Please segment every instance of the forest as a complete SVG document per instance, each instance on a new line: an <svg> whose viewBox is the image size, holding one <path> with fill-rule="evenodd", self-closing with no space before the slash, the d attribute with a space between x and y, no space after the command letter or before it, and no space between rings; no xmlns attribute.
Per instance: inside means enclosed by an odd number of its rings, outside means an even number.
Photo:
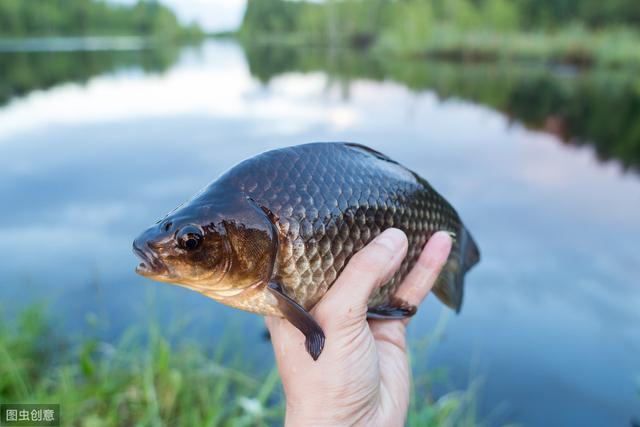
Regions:
<svg viewBox="0 0 640 427"><path fill-rule="evenodd" d="M202 37L202 30L195 24L185 26L180 23L171 9L156 1L145 1L141 0L134 4L117 4L100 0L1 0L0 5L0 37L13 37L76 36L90 35L95 36L122 35L158 36L167 38L184 39Z"/></svg>
<svg viewBox="0 0 640 427"><path fill-rule="evenodd" d="M640 9L633 0L600 1L588 0L537 1L529 0L404 0L400 1L382 0L363 1L353 0L318 2L294 2L282 0L249 0L240 34L244 40L281 41L298 44L320 44L343 45L413 56L427 55L480 60L493 60L503 58L552 60L580 65L598 65L615 66L640 63L638 26L640 22Z"/></svg>

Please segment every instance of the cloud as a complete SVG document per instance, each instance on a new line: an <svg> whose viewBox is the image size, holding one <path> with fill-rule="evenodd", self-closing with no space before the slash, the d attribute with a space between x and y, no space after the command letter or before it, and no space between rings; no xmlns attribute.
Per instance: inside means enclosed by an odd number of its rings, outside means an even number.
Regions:
<svg viewBox="0 0 640 427"><path fill-rule="evenodd" d="M176 66L163 75L149 75L127 72L93 78L84 86L73 83L61 85L49 90L34 92L23 98L15 100L0 111L0 141L20 133L44 128L51 125L112 122L112 121L194 114L211 116L215 118L253 120L261 122L260 128L279 134L293 134L316 124L327 124L334 129L347 129L358 121L356 110L334 98L327 104L322 95L327 85L327 77L321 73L301 75L291 74L276 78L267 93L250 74L240 50L236 45L215 43L204 46L200 60L191 52L187 52ZM192 62L201 60L196 68Z"/></svg>

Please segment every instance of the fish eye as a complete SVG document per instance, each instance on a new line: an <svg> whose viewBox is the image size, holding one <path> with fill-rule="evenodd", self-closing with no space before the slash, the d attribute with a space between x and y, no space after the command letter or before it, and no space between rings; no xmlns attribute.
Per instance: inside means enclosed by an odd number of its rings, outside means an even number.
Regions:
<svg viewBox="0 0 640 427"><path fill-rule="evenodd" d="M203 239L203 234L200 228L190 225L184 227L177 233L176 238L180 247L188 251L196 250L200 245Z"/></svg>

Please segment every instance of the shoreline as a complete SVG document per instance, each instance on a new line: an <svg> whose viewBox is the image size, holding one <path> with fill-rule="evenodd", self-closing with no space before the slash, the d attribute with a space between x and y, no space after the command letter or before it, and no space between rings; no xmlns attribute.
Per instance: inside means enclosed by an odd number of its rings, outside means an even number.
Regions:
<svg viewBox="0 0 640 427"><path fill-rule="evenodd" d="M310 37L303 33L290 33L274 34L252 33L250 29L240 30L233 34L224 33L224 37L236 38L241 44L270 45L280 45L334 49L344 49L406 59L434 58L455 62L494 62L545 63L551 65L567 65L579 68L640 68L640 35L634 31L626 29L591 31L569 28L550 33L540 32L519 32L503 33L485 30L469 31L457 31L443 26L433 28L431 37L412 43L406 43L399 39L400 35L389 33L363 35L357 34L340 38L336 42Z"/></svg>

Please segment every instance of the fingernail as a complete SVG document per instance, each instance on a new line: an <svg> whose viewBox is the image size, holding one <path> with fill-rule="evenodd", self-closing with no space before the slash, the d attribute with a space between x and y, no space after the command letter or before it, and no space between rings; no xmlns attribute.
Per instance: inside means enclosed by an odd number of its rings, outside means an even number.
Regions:
<svg viewBox="0 0 640 427"><path fill-rule="evenodd" d="M432 250L436 254L441 254L443 262L447 258L452 247L453 242L451 237L448 233L443 231L439 231L432 235L428 242L428 244Z"/></svg>
<svg viewBox="0 0 640 427"><path fill-rule="evenodd" d="M436 245L444 247L453 245L452 244L452 239L451 235L447 232L443 231L439 231L435 233L431 237L430 241L432 239Z"/></svg>
<svg viewBox="0 0 640 427"><path fill-rule="evenodd" d="M391 228L386 230L380 235L375 239L375 242L385 247L391 251L396 251L402 248L403 243L405 239L405 235L400 229Z"/></svg>

